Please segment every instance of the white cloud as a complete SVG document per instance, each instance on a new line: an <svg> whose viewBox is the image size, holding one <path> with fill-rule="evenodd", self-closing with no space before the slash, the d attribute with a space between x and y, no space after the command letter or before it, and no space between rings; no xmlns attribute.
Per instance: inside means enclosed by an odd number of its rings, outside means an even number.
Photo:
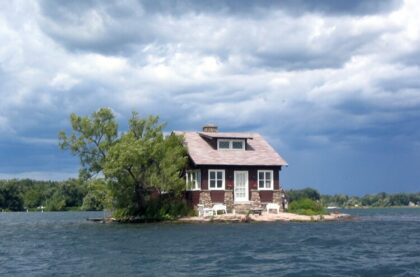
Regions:
<svg viewBox="0 0 420 277"><path fill-rule="evenodd" d="M78 84L80 81L72 77L67 74L58 73L51 81L50 84L53 88L55 88L59 90L67 90L71 89L74 85Z"/></svg>
<svg viewBox="0 0 420 277"><path fill-rule="evenodd" d="M390 126L396 128L419 117L414 110L420 108L420 90L419 73L420 52L418 15L420 11L419 2L406 0L398 9L388 12L372 12L360 14L358 9L346 14L345 10L320 11L314 8L299 14L294 8L272 8L252 11L232 12L228 9L206 11L205 7L180 9L172 12L164 5L164 12L143 6L137 1L127 1L116 4L98 2L94 8L87 2L62 3L29 1L16 1L11 4L0 4L0 40L8 42L0 45L0 129L3 135L8 134L27 144L52 144L58 131L68 127L69 112L88 114L102 106L110 106L124 121L134 109L143 114L159 114L175 128L191 129L211 120L227 129L250 129L263 132L277 146L302 147L301 138L306 144L327 145L332 141L343 144L375 141L377 135ZM400 132L405 132L409 145L413 135L405 130L386 133L390 137L401 137ZM199 5L185 1L186 5Z"/></svg>

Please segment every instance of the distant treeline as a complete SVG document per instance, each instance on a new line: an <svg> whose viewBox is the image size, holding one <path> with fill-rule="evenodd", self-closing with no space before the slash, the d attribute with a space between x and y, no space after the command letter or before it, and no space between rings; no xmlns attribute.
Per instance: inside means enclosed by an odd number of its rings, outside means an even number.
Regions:
<svg viewBox="0 0 420 277"><path fill-rule="evenodd" d="M390 194L386 193L368 194L360 197L358 196L350 196L342 194L332 195L322 195L316 190L312 188L304 188L306 189L292 190L287 190L286 193L290 202L306 198L318 201L325 207L331 206L342 207L384 207L407 206L420 206L420 192L416 193L400 193Z"/></svg>
<svg viewBox="0 0 420 277"><path fill-rule="evenodd" d="M102 210L106 207L110 206L110 196L107 185L103 179L94 179L87 181L83 181L79 179L69 179L65 181L37 181L29 179L13 179L11 180L0 180L0 210L7 211L39 210L54 211L77 210ZM389 194L385 193L371 194L360 197L341 194L335 195L322 195L316 190L312 188L285 190L289 203L306 198L316 201L325 207L331 206L342 207L380 207L409 206L420 205L420 192L416 193L403 193Z"/></svg>
<svg viewBox="0 0 420 277"><path fill-rule="evenodd" d="M103 180L98 179L84 182L78 179L71 179L64 181L38 181L27 179L0 180L0 210L7 211L39 210L43 209L47 211L60 211L76 209L77 210L103 210L107 200L106 186Z"/></svg>

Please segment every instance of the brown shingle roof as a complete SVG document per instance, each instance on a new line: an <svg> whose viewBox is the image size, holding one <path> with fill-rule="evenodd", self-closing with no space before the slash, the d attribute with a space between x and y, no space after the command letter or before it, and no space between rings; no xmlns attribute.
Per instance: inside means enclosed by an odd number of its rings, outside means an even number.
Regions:
<svg viewBox="0 0 420 277"><path fill-rule="evenodd" d="M176 132L174 133L184 135L185 141L189 155L193 162L197 165L226 165L259 166L283 166L288 164L258 133L212 133L212 136L207 137L234 138L247 138L247 150L218 150L213 147L210 140L207 140L202 137L203 132ZM207 135L208 133L203 133Z"/></svg>

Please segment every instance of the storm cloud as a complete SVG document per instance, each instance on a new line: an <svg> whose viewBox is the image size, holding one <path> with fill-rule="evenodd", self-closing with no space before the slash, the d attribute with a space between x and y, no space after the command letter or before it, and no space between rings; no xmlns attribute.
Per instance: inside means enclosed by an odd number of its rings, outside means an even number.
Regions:
<svg viewBox="0 0 420 277"><path fill-rule="evenodd" d="M420 6L416 1L179 1L16 1L0 4L0 124L0 177L66 178L77 174L77 159L57 149L57 132L69 128L68 116L72 112L88 114L103 106L112 107L123 127L132 110L137 110L141 115L158 114L168 123L167 130L198 130L204 123L214 122L227 131L256 131L265 136L291 165L282 172L282 181L285 188L315 186L323 192L343 192L359 194L364 192L418 190L420 171L415 169L420 163L420 26L418 18Z"/></svg>

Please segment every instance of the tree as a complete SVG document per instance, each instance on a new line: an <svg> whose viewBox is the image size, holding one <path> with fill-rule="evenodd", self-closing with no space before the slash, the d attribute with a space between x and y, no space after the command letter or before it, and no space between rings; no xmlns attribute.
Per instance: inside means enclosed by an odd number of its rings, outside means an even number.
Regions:
<svg viewBox="0 0 420 277"><path fill-rule="evenodd" d="M83 199L83 203L82 208L83 210L96 211L104 210L106 208L110 206L110 202L108 189L105 179L95 179L88 181L87 187L87 193Z"/></svg>
<svg viewBox="0 0 420 277"><path fill-rule="evenodd" d="M23 210L22 187L18 182L17 180L9 180L11 181L0 182L0 195L3 195L0 198L1 204L0 202L1 206L0 208L12 211L19 211Z"/></svg>
<svg viewBox="0 0 420 277"><path fill-rule="evenodd" d="M62 149L69 150L75 155L79 156L81 164L80 176L87 179L101 172L109 149L117 140L118 125L110 108L102 108L93 113L91 117L82 117L75 114L71 114L70 119L73 132L72 134L68 136L63 131L59 133L60 146Z"/></svg>
<svg viewBox="0 0 420 277"><path fill-rule="evenodd" d="M293 190L294 189L286 191L286 193L289 199L289 202L306 198L316 201L320 200L320 193L316 190L312 188L303 188L305 189Z"/></svg>
<svg viewBox="0 0 420 277"><path fill-rule="evenodd" d="M46 205L46 209L49 211L61 211L65 210L66 206L66 201L64 196L58 191L57 190L47 202Z"/></svg>
<svg viewBox="0 0 420 277"><path fill-rule="evenodd" d="M58 189L59 193L64 197L66 207L78 207L82 205L84 196L86 195L86 186L78 179L69 179L60 185Z"/></svg>
<svg viewBox="0 0 420 277"><path fill-rule="evenodd" d="M34 186L29 189L23 194L23 198L25 207L30 208L35 208L45 203L46 197L45 198L42 190L41 190L37 187Z"/></svg>
<svg viewBox="0 0 420 277"><path fill-rule="evenodd" d="M184 187L184 181L181 177L182 170L186 167L187 159L186 150L183 145L180 137L172 134L165 138L162 131L164 125L159 123L158 117L151 116L145 119L140 118L134 112L129 122L129 131L121 136L120 140L109 150L109 155L104 170L105 176L113 180L111 190L115 200L116 207L120 209L125 209L126 213L131 214L140 214L144 213L147 198L153 191L179 193ZM134 194L129 192L134 191Z"/></svg>
<svg viewBox="0 0 420 277"><path fill-rule="evenodd" d="M72 113L71 118L73 133L68 136L62 131L59 135L61 148L69 150L80 157L81 165L81 175L90 179L94 174L102 173L109 186L113 206L119 210L122 216L143 215L152 192L160 193L164 191L175 195L184 189L184 181L181 174L187 163L187 153L182 138L173 134L165 137L163 133L164 124L160 123L158 117L152 116L145 118L140 118L137 113L133 113L129 121L129 130L125 133L118 134L118 126L111 110L104 108L96 112L90 117L81 117Z"/></svg>

